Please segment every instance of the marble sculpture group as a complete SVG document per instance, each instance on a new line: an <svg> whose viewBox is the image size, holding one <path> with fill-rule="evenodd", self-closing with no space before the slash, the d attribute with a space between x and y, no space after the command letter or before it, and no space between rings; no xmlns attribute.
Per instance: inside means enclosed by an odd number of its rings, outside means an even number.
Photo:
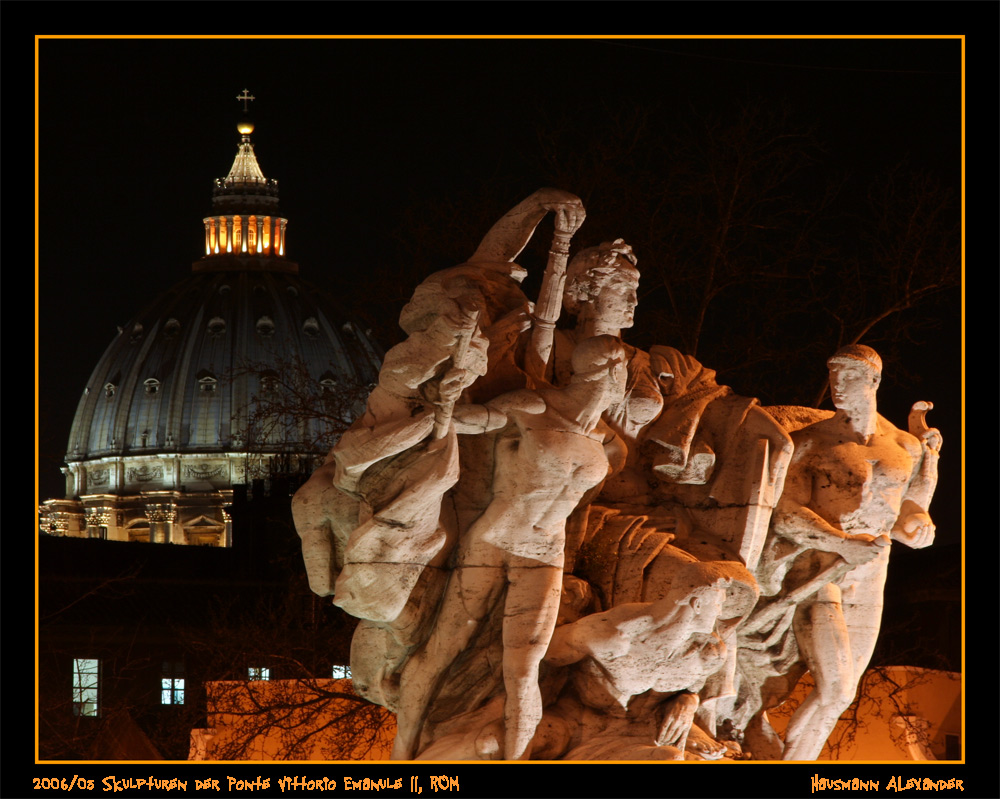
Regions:
<svg viewBox="0 0 1000 799"><path fill-rule="evenodd" d="M569 255L571 239L585 219L582 201L563 190L541 189L498 220L466 263L431 275L418 286L399 319L407 338L388 352L365 411L292 501L311 588L361 620L353 637L351 667L356 692L398 714L394 759L713 760L743 751L756 759L814 760L854 695L876 644L891 541L920 548L932 544L935 528L927 512L936 483L940 433L923 422L930 403L914 404L907 433L877 414L875 398L883 367L877 352L862 344L845 347L828 359L833 412L793 406L765 407L716 383L714 371L668 345L642 351L621 340L633 321L640 275L633 250L621 239ZM526 271L514 262L550 210L556 227L539 297L533 302L521 289ZM769 725L766 711L784 701L806 669L816 686L791 717L782 740Z"/></svg>

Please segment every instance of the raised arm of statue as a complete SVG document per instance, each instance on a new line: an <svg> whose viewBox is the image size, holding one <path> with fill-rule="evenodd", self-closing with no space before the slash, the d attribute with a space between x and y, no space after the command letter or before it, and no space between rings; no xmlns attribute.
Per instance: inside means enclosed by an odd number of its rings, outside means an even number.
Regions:
<svg viewBox="0 0 1000 799"><path fill-rule="evenodd" d="M511 262L515 260L530 239L536 227L549 211L556 212L555 231L570 237L578 230L585 217L585 211L582 203L578 197L562 190L550 188L542 188L510 210L490 229L468 262Z"/></svg>
<svg viewBox="0 0 1000 799"><path fill-rule="evenodd" d="M920 451L913 453L915 462L913 474L905 492L899 516L891 531L892 538L913 548L922 548L934 543L935 527L927 511L938 481L938 462L942 439L940 430L927 427L925 415L934 406L929 402L917 402L912 407L908 422L910 434L919 440Z"/></svg>
<svg viewBox="0 0 1000 799"><path fill-rule="evenodd" d="M912 548L922 548L932 544L935 536L935 527L927 511L938 481L938 462L942 439L940 430L927 427L925 416L933 407L933 403L920 401L914 404L909 415L908 425L910 434L919 441L919 452L912 444L912 438L907 443L905 435L900 435L902 445L912 451L914 466L911 478L904 494L898 517L891 531L891 538Z"/></svg>

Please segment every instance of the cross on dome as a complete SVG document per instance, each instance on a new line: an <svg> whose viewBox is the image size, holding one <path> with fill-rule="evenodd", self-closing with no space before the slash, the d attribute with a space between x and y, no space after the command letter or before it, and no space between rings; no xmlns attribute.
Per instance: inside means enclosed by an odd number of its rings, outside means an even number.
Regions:
<svg viewBox="0 0 1000 799"><path fill-rule="evenodd" d="M248 113L248 107L247 102L255 100L255 97L249 94L248 90L245 88L242 94L237 96L237 100L243 102L244 107L243 109L244 113Z"/></svg>

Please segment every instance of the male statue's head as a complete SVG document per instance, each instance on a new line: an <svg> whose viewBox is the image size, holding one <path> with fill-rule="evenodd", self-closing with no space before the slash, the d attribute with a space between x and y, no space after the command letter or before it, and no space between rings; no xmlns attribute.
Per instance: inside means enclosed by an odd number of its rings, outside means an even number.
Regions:
<svg viewBox="0 0 1000 799"><path fill-rule="evenodd" d="M720 578L711 584L697 587L690 595L689 602L693 611L690 624L690 633L695 634L708 634L715 631L717 622L720 618L727 599L727 590L732 581L728 578Z"/></svg>
<svg viewBox="0 0 1000 799"><path fill-rule="evenodd" d="M639 273L636 267L637 260L630 246L620 239L580 251L568 264L564 298L564 306L568 313L577 316L580 322L596 318L612 329L631 328L637 301L636 293L639 280Z"/></svg>
<svg viewBox="0 0 1000 799"><path fill-rule="evenodd" d="M876 406L876 393L881 380L882 364L880 356L870 347L863 345L850 345L837 351L827 362L830 374L830 387L833 404L838 410L843 411L851 418L873 413Z"/></svg>

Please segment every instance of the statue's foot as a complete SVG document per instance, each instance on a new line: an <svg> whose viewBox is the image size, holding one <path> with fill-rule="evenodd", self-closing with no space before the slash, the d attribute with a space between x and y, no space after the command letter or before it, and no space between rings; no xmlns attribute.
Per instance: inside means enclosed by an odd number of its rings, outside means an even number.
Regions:
<svg viewBox="0 0 1000 799"><path fill-rule="evenodd" d="M725 756L735 759L743 759L744 755L742 747L738 741L732 740L727 740L722 743L725 747L727 751Z"/></svg>
<svg viewBox="0 0 1000 799"><path fill-rule="evenodd" d="M686 751L704 760L717 760L723 758L729 750L726 745L715 740L696 724L689 729L686 745Z"/></svg>

